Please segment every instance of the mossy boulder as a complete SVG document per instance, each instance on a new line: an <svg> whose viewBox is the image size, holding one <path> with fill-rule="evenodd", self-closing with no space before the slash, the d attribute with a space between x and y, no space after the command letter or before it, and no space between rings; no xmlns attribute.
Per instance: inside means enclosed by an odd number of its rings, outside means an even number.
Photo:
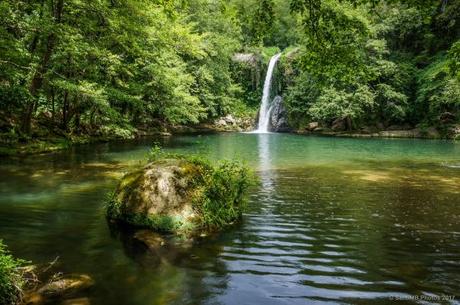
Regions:
<svg viewBox="0 0 460 305"><path fill-rule="evenodd" d="M186 234L202 233L206 231L214 231L231 224L241 217L245 203L245 194L251 180L248 169L237 162L221 162L215 166L211 165L208 161L197 158L176 157L157 160L148 164L144 168L126 175L119 184L108 206L107 215L109 219L139 227L146 227L156 231L173 233L181 235Z"/></svg>

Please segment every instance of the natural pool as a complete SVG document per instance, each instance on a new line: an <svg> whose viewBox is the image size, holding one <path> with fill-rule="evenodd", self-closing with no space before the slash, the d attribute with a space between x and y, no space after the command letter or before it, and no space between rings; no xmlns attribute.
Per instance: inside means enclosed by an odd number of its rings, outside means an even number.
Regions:
<svg viewBox="0 0 460 305"><path fill-rule="evenodd" d="M152 252L110 232L104 216L104 199L115 186L117 178L130 169L144 163L149 149L155 140L147 140L82 146L66 152L49 155L0 160L0 236L16 256L38 263L49 262L59 256L59 269L67 273L87 273L97 282L86 294L94 305L213 304L388 304L391 297L458 295L452 304L460 304L460 143L443 141L413 140L357 139L298 136L286 134L235 134L177 136L161 140L169 151L205 153L213 159L239 157L253 167L260 178L260 184L252 189L249 209L240 225L184 253Z"/></svg>

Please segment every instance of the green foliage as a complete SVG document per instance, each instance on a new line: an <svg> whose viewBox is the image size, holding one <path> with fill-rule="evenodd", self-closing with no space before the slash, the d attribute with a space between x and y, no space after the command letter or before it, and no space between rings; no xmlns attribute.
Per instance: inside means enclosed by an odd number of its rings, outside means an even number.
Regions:
<svg viewBox="0 0 460 305"><path fill-rule="evenodd" d="M150 150L149 153L148 158L149 162L153 162L158 160L163 157L164 157L164 152L161 147L159 143L154 143L154 144Z"/></svg>
<svg viewBox="0 0 460 305"><path fill-rule="evenodd" d="M459 41L455 42L450 49L448 55L449 65L449 69L452 76L458 78L456 79L460 79L460 39Z"/></svg>
<svg viewBox="0 0 460 305"><path fill-rule="evenodd" d="M286 102L291 123L299 128L312 120L320 120L329 124L335 119L351 118L354 127L379 122L385 125L408 123L414 124L427 123L438 125L442 123L439 119L448 113L447 117L458 116L458 71L459 53L458 42L454 43L458 36L454 25L459 23L458 14L453 12L460 2L456 1L439 3L435 1L381 1L295 0L291 2L291 10L300 17L303 33L300 51L287 68L292 71L286 96ZM442 28L448 34L445 38L437 34Z"/></svg>
<svg viewBox="0 0 460 305"><path fill-rule="evenodd" d="M458 93L460 92L460 83L458 77L452 74L453 71L450 69L451 62L448 56L442 55L436 57L434 61L421 72L418 78L419 89L417 93L417 102L421 110L426 111L430 120L437 120L439 115L443 113L448 112L458 116L460 109L460 102Z"/></svg>
<svg viewBox="0 0 460 305"><path fill-rule="evenodd" d="M212 167L209 161L198 161L205 166L206 170L201 178L204 182L195 194L193 198L193 203L195 208L199 213L203 225L208 229L216 229L221 228L234 222L240 217L247 204L246 199L247 191L252 181L252 177L248 168L235 161L223 161Z"/></svg>
<svg viewBox="0 0 460 305"><path fill-rule="evenodd" d="M231 0L226 2L236 12L235 19L241 30L242 38L245 48L257 46L277 46L281 48L285 48L295 43L298 35L296 28L296 19L291 16L289 1L281 0Z"/></svg>
<svg viewBox="0 0 460 305"><path fill-rule="evenodd" d="M316 8L317 4L312 4L312 10L307 10L302 6L296 10L300 12L302 19L302 23L304 27L304 33L302 43L305 47L302 62L302 69L312 73L319 74L325 78L337 81L352 82L359 81L367 76L366 60L366 43L373 30L370 25L368 17L362 8L357 8L344 1L328 0L323 2Z"/></svg>
<svg viewBox="0 0 460 305"><path fill-rule="evenodd" d="M381 106L381 116L392 122L403 122L407 115L408 97L404 94L394 90L390 85L381 83L377 85L376 90L376 100L377 104Z"/></svg>
<svg viewBox="0 0 460 305"><path fill-rule="evenodd" d="M66 1L58 0L28 1L4 0L0 5L0 100L0 113L8 119L9 126L0 125L2 132L14 128L32 136L38 124L59 134L116 135L120 137L131 137L136 128L181 124L193 124L231 113L235 107L242 109L243 101L239 99L240 89L231 72L232 55L241 48L241 30L235 19L236 13L232 5L204 0L180 1Z"/></svg>
<svg viewBox="0 0 460 305"><path fill-rule="evenodd" d="M261 53L263 60L263 61L268 63L271 58L272 57L281 51L280 50L278 47L275 47L271 46L273 47L268 47L262 48Z"/></svg>
<svg viewBox="0 0 460 305"><path fill-rule="evenodd" d="M311 118L309 109L318 99L321 93L321 89L318 81L310 74L304 72L297 76L287 91L286 104L288 110L290 123L298 128L306 125Z"/></svg>
<svg viewBox="0 0 460 305"><path fill-rule="evenodd" d="M269 32L274 20L274 16L273 7L274 5L272 0L260 0L255 12L254 16L252 20L252 26L254 33L254 41L262 43L264 38Z"/></svg>
<svg viewBox="0 0 460 305"><path fill-rule="evenodd" d="M24 281L20 272L19 267L23 265L24 261L16 259L10 254L6 247L0 239L0 304L9 305L13 305L17 304L20 300L22 287L24 285Z"/></svg>
<svg viewBox="0 0 460 305"><path fill-rule="evenodd" d="M164 153L162 158L174 158L188 162L198 167L198 171L194 171L193 185L195 189L192 195L192 201L194 208L200 219L196 226L208 230L214 230L219 229L228 225L239 219L247 204L247 191L254 181L254 177L248 167L238 161L232 160L223 160L214 164L207 159L199 155L168 154Z"/></svg>
<svg viewBox="0 0 460 305"><path fill-rule="evenodd" d="M360 86L351 93L331 87L324 90L315 104L313 104L309 111L311 116L315 119L323 121L328 121L330 122L335 119L350 119L354 121L362 119L366 112L371 110L375 105L375 95L367 86Z"/></svg>
<svg viewBox="0 0 460 305"><path fill-rule="evenodd" d="M415 7L411 7L404 4L396 4L391 6L383 5L378 7L379 15L384 17L380 21L379 19L378 29L380 33L388 42L391 48L394 49L409 51L415 50L422 51L426 42L423 40L430 23L429 11L419 9Z"/></svg>
<svg viewBox="0 0 460 305"><path fill-rule="evenodd" d="M288 88L284 93L291 123L299 127L312 119L342 117L347 112L363 124L380 122L385 125L404 123L416 124L434 122L447 111L458 117L458 103L455 97L458 87L460 52L460 1L418 0L214 0L97 1L63 0L3 0L0 5L0 132L28 140L46 132L70 137L87 135L101 137L115 136L125 138L133 137L137 129L162 128L169 125L208 122L227 114L251 115L260 103L264 68L269 57L280 50L296 48L295 59L282 64L286 72L281 82ZM368 103L355 101L351 98L359 88L366 88L374 97L374 106L370 109ZM250 64L232 62L235 53L253 53L258 58ZM319 110L321 104L328 109Z"/></svg>

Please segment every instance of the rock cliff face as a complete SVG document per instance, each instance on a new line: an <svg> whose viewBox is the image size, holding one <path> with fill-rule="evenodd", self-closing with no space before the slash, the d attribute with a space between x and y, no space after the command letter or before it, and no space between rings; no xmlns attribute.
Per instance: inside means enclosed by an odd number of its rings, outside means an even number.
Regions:
<svg viewBox="0 0 460 305"><path fill-rule="evenodd" d="M216 120L215 121L213 125L217 130L222 131L238 131L240 132L253 130L255 125L255 120L254 119L249 117L243 118L235 118L230 114L228 115L220 118Z"/></svg>
<svg viewBox="0 0 460 305"><path fill-rule="evenodd" d="M291 131L291 129L288 123L287 118L287 112L285 107L283 104L283 100L281 96L276 96L273 101L272 103L270 115L270 119L269 130L275 132L287 132Z"/></svg>

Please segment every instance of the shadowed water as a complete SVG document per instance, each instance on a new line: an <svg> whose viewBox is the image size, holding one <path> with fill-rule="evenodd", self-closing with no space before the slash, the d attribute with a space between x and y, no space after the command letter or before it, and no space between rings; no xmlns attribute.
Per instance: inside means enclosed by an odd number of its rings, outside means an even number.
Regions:
<svg viewBox="0 0 460 305"><path fill-rule="evenodd" d="M226 232L190 249L167 249L154 251L135 241L127 234L111 231L104 218L104 200L120 176L143 163L153 140L113 143L80 147L68 152L20 159L0 159L0 234L15 255L38 263L51 261L59 255L59 269L67 273L87 273L95 279L96 285L84 294L96 305L199 304L388 304L392 297L457 295L457 300L434 303L460 304L460 151L460 143L441 141L324 138L277 134L222 134L162 139L164 145L171 151L205 154L214 160L237 157L246 161L260 177L260 184L251 190L250 205L242 223ZM416 304L416 300L397 303Z"/></svg>

